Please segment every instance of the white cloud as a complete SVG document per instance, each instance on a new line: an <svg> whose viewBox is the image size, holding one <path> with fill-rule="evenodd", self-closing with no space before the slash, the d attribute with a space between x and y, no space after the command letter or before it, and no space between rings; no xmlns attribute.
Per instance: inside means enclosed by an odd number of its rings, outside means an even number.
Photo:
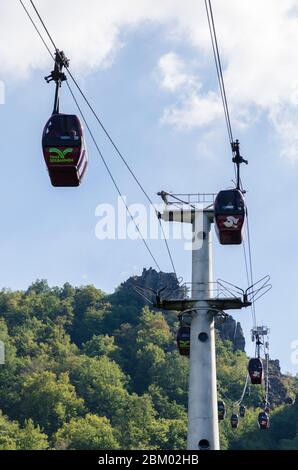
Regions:
<svg viewBox="0 0 298 470"><path fill-rule="evenodd" d="M173 106L166 109L162 118L162 122L173 125L180 128L190 129L197 126L199 127L208 125L218 118L222 116L222 110L218 95L211 91L204 96L192 91L189 95L182 99L182 106Z"/></svg>
<svg viewBox="0 0 298 470"><path fill-rule="evenodd" d="M203 85L192 69L192 64L187 64L182 58L172 51L160 57L158 65L158 77L160 81L160 86L164 89L175 94L177 102L165 109L162 117L161 122L183 129L191 129L196 126L200 127L205 126L222 116L222 110L218 94L208 90L207 94L202 94L201 89Z"/></svg>
<svg viewBox="0 0 298 470"><path fill-rule="evenodd" d="M229 0L225 2L213 1L214 12L223 65L226 88L234 128L243 128L256 122L259 116L266 116L272 130L279 138L281 145L281 155L293 161L298 159L298 138L297 134L298 118L298 65L296 47L298 40L298 0L288 0L281 2L277 0L264 0L260 2L246 0L242 1ZM176 103L165 110L162 121L180 128L200 127L214 123L219 117L223 120L223 115L219 113L218 102L212 90L205 86L206 92L194 92L193 84L196 80L192 72L189 82L185 76L190 71L187 63L182 71L180 59L180 76L184 76L183 90L179 89L176 98ZM197 34L189 29L189 41L199 49L202 57L209 55L210 64L213 60L207 29L197 27Z"/></svg>
<svg viewBox="0 0 298 470"><path fill-rule="evenodd" d="M161 86L166 89L173 92L182 87L186 86L191 88L195 87L196 80L194 76L186 69L186 65L184 61L177 54L173 52L169 52L160 58L158 66L160 77L161 82Z"/></svg>
<svg viewBox="0 0 298 470"><path fill-rule="evenodd" d="M298 70L297 52L298 36L298 0L213 0L213 7L222 59L228 97L234 116L241 116L240 125L247 125L259 113L265 114L283 143L292 141L290 153L284 148L283 153L298 159L298 143L296 137L296 97ZM110 66L117 56L117 52L124 44L125 33L151 25L160 25L173 45L192 46L204 69L214 74L212 53L203 0L158 0L49 0L35 1L59 47L63 48L71 60L72 67L85 75L96 69ZM26 77L35 68L47 70L49 59L40 41L25 15L18 1L1 0L0 31L1 80ZM170 91L184 89L178 98L179 106L172 106L165 111L164 118L173 124L202 126L208 124L218 117L217 101L213 90L204 82L203 90L193 88L193 73L181 64L179 57L171 52L160 65L167 74L162 80L162 86ZM29 9L31 2L24 0ZM203 116L202 109L208 114Z"/></svg>
<svg viewBox="0 0 298 470"><path fill-rule="evenodd" d="M177 23L177 14L184 11L179 0L162 0L153 4L153 0L62 0L44 0L40 2L35 2L51 33L58 47L64 50L71 59L72 66L82 72L87 73L97 68L106 66L111 60L122 45L121 33L149 24L166 24ZM18 0L1 0L0 31L0 50L1 70L3 74L9 74L18 78L26 76L32 68L39 68L43 69L49 60L46 52L37 34L27 17ZM23 1L35 20L36 16L28 0ZM40 23L36 20L39 27Z"/></svg>
<svg viewBox="0 0 298 470"><path fill-rule="evenodd" d="M4 82L0 81L0 105L3 104L5 104L5 86Z"/></svg>
<svg viewBox="0 0 298 470"><path fill-rule="evenodd" d="M273 107L271 111L269 116L273 125L277 132L277 134L280 139L282 144L281 155L293 163L298 160L298 131L297 133L298 125L298 108L290 103L285 103L282 105Z"/></svg>

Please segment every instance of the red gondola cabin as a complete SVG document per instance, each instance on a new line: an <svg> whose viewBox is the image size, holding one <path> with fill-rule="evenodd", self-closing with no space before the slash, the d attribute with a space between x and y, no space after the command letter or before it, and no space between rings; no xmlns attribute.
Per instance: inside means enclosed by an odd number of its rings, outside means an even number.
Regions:
<svg viewBox="0 0 298 470"><path fill-rule="evenodd" d="M258 422L260 429L268 429L270 426L270 419L267 413L264 411L265 412L260 412L258 416Z"/></svg>
<svg viewBox="0 0 298 470"><path fill-rule="evenodd" d="M259 358L251 358L249 362L248 367L249 376L250 376L252 385L253 384L260 384L262 383L263 371L263 367L262 360Z"/></svg>
<svg viewBox="0 0 298 470"><path fill-rule="evenodd" d="M179 351L180 355L187 356L189 356L190 352L190 326L182 326L178 329L177 336L177 344Z"/></svg>
<svg viewBox="0 0 298 470"><path fill-rule="evenodd" d="M243 229L246 211L244 199L240 190L236 189L232 189L230 190L224 190L219 192L216 197L214 204L215 225L216 231L220 244L227 245L232 245L241 244L243 239Z"/></svg>
<svg viewBox="0 0 298 470"><path fill-rule="evenodd" d="M53 114L45 126L42 139L42 144L44 157L49 173L52 185L56 187L74 187L79 186L81 182L87 167L87 154L84 139L82 126L78 116L74 115L60 114Z"/></svg>

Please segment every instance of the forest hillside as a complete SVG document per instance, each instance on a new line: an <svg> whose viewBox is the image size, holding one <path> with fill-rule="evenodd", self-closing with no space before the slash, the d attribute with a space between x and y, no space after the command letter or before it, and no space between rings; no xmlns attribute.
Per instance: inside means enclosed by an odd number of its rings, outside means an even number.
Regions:
<svg viewBox="0 0 298 470"><path fill-rule="evenodd" d="M45 280L36 281L25 291L12 291L4 289L0 292L0 338L5 344L5 364L0 366L0 449L177 449L186 449L188 358L179 355L176 348L177 316L175 312L161 312L149 307L132 287L135 282L154 289L163 283L175 282L172 276L145 269L141 277L131 278L120 286L113 294L107 294L92 285L74 287L67 283L62 287L49 287ZM217 324L217 367L219 395L226 402L228 409L227 419L221 425L221 449L298 449L297 423L298 419L298 378L281 374L278 361L271 361L272 386L270 392L274 408L271 414L271 428L267 431L259 431L256 418L264 394L260 386L250 387L245 400L248 411L236 431L231 429L229 419L235 401L241 396L246 376L247 358L244 350L245 342L240 325L229 316L225 323Z"/></svg>

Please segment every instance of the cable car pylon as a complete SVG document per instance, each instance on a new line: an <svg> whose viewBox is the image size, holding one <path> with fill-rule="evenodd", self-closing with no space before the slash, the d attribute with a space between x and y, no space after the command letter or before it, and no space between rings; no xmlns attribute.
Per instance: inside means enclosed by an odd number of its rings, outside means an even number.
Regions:
<svg viewBox="0 0 298 470"><path fill-rule="evenodd" d="M233 295L220 297L214 293L214 287L212 265L212 246L211 225L214 220L214 194L174 195L162 191L159 193L165 204L164 210L160 215L161 219L168 222L188 223L192 225L193 234L192 247L192 271L191 298L164 298L159 294L157 298L157 307L169 310L177 310L181 312L191 312L190 335L190 359L189 382L187 450L219 450L218 408L215 345L215 329L214 320L217 315L228 309L240 309L251 305L243 291L239 289L243 294L242 296ZM223 289L223 282L218 282L219 286ZM228 292L232 292L230 283Z"/></svg>

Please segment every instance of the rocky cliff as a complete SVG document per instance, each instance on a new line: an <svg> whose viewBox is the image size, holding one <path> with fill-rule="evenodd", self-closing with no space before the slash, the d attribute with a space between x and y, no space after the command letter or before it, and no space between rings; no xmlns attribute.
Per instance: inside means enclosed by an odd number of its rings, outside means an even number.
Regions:
<svg viewBox="0 0 298 470"><path fill-rule="evenodd" d="M291 404L293 401L291 397L289 397L286 383L288 378L288 376L281 373L280 364L279 360L269 360L269 401L273 407L284 403Z"/></svg>

